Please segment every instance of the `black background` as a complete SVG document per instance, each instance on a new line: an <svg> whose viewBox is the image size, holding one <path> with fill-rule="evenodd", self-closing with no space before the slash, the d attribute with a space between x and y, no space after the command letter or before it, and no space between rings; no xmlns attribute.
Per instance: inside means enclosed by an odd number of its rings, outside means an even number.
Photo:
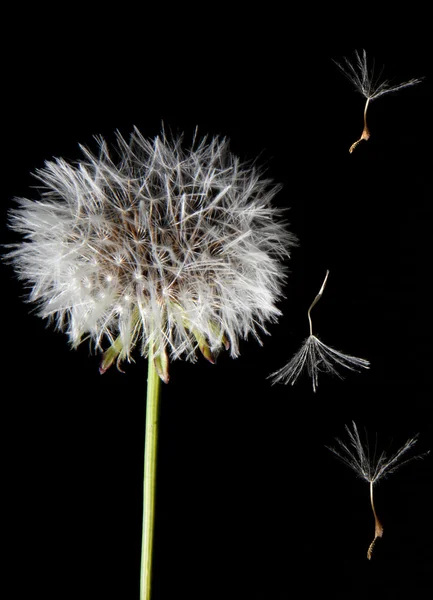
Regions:
<svg viewBox="0 0 433 600"><path fill-rule="evenodd" d="M14 11L6 18L3 58L3 129L2 244L17 239L4 225L14 196L34 197L32 172L54 156L77 159L80 143L95 148L94 134L113 142L116 129L126 137L134 125L151 138L160 132L161 124L189 140L195 132L230 137L232 152L247 160L257 158L274 180L284 184L274 203L289 208L288 218L300 244L292 253L282 317L259 346L253 339L242 343L238 360L221 354L215 367L200 358L195 365L179 361L171 365L171 382L162 388L154 580L154 598L282 600L319 594L348 598L422 597L432 589L432 457L412 462L376 487L376 505L386 531L370 562L365 554L374 532L368 486L326 449L352 420L378 438L378 445L391 452L419 432L416 452L427 452L432 446L431 361L432 122L431 35L422 30L428 15L413 10L380 24L369 14L348 15L310 7L286 14L269 6L253 12L250 6L235 16L233 5L178 11L166 7L150 12L123 4L114 11L77 4L62 13ZM85 345L71 352L64 337L30 313L11 268L1 264L3 325L2 330L3 527L7 555L5 585L13 584L12 598L138 599L146 364L140 357L123 374L113 369L101 377L96 358ZM316 333L327 345L371 361L370 371L344 374L344 380L323 375L315 395L306 376L292 386L271 386L266 377L292 357L308 333L307 310L329 268L327 291L313 312ZM422 84L372 101L368 112L371 137L350 155L347 148L361 135L364 101L332 62L363 48L395 83L426 75Z"/></svg>

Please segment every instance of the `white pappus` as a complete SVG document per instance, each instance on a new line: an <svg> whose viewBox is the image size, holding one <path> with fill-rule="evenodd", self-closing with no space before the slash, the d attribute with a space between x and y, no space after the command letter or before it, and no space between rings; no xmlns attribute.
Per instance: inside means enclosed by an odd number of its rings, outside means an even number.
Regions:
<svg viewBox="0 0 433 600"><path fill-rule="evenodd" d="M168 382L168 361L183 356L193 361L198 347L211 362L220 349L229 348L233 358L239 354L239 339L266 332L266 322L276 320L281 313L275 303L280 299L286 276L285 262L296 239L289 231L280 211L271 203L280 186L265 178L253 163L245 164L230 152L226 138L194 139L190 148L184 148L182 136L169 139L164 133L152 140L145 139L136 127L128 141L117 133L117 146L112 152L103 138L98 138L99 151L96 155L82 146L83 158L73 164L61 158L46 162L35 174L41 185L41 196L35 200L19 198L17 207L10 211L10 227L24 236L24 240L13 245L7 256L20 277L30 287L29 300L37 303L40 316L54 320L59 329L67 332L71 343L75 347L89 337L95 349L104 352L100 369L102 373L115 362L130 358L136 345L146 357L151 349L160 378Z"/></svg>

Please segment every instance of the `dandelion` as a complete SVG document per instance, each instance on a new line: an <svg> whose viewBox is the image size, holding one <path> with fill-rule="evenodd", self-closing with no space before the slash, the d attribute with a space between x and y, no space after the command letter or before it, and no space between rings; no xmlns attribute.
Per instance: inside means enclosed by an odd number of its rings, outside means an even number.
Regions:
<svg viewBox="0 0 433 600"><path fill-rule="evenodd" d="M368 482L370 486L370 498L372 510L375 522L375 531L374 538L369 547L367 553L367 559L371 559L373 550L377 540L383 536L383 526L379 520L375 509L373 495L373 486L387 475L392 473L415 458L419 458L423 455L418 455L402 460L402 458L417 442L418 434L407 440L403 446L388 458L384 450L378 457L374 451L372 456L367 439L364 445L360 437L356 424L352 421L353 432L347 425L345 427L349 437L349 445L337 438L336 439L340 448L326 447L332 452L344 463L354 471L361 478Z"/></svg>
<svg viewBox="0 0 433 600"><path fill-rule="evenodd" d="M230 350L232 358L239 355L239 340L266 333L266 323L277 321L280 312L276 305L281 296L286 274L284 263L295 241L278 209L271 204L280 187L264 177L254 164L243 163L231 153L227 139L194 139L190 148L184 148L182 136L170 139L164 134L149 142L135 128L128 142L118 133L116 152L112 152L102 138L98 138L99 151L96 155L82 146L83 159L73 164L59 158L48 162L35 174L41 185L40 199L18 199L18 207L10 212L10 227L24 236L24 241L13 245L8 255L19 276L29 287L29 301L37 303L39 316L54 322L59 330L66 332L73 348L88 338L94 350L102 353L101 374L116 363L119 368L123 360L131 361L134 348L148 360L148 376L144 486L143 543L141 573L141 599L150 598L150 590L157 432L160 383L169 381L169 362L182 357L195 362L198 350L212 363L222 349Z"/></svg>
<svg viewBox="0 0 433 600"><path fill-rule="evenodd" d="M344 354L324 344L318 337L313 334L311 315L311 311L322 295L327 282L329 271L327 271L323 283L319 292L310 306L307 313L309 322L310 335L304 342L299 350L285 366L271 375L272 383L282 382L282 383L294 385L300 374L306 369L308 374L312 380L313 391L316 391L318 384L318 376L320 372L327 372L339 376L336 365L341 366L350 370L356 370L359 368L369 368L369 362L363 359Z"/></svg>
<svg viewBox="0 0 433 600"><path fill-rule="evenodd" d="M381 72L378 76L375 75L374 64L369 68L367 61L367 55L365 50L362 50L362 56L355 50L355 61L351 62L344 56L344 65L334 61L344 74L355 87L366 99L364 110L364 128L360 138L350 146L349 152L352 153L359 143L363 140L367 141L370 137L370 132L367 123L367 111L370 101L376 99L385 94L397 91L404 88L412 86L421 82L423 78L414 78L402 83L394 85L390 84L389 80L380 81Z"/></svg>

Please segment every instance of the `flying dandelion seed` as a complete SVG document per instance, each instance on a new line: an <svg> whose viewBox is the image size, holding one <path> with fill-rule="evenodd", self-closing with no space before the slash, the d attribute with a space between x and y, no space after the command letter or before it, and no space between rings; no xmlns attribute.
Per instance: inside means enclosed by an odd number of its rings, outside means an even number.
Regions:
<svg viewBox="0 0 433 600"><path fill-rule="evenodd" d="M376 99L385 94L397 91L404 88L412 86L421 82L423 78L415 78L399 84L393 85L387 80L380 81L380 74L375 77L374 66L374 60L370 69L367 62L367 55L365 50L362 50L362 56L355 50L355 61L351 62L344 56L344 64L334 61L344 74L355 87L366 99L364 110L364 128L360 138L350 146L349 152L352 153L359 143L363 140L367 141L370 137L370 132L367 123L367 112L370 101Z"/></svg>
<svg viewBox="0 0 433 600"><path fill-rule="evenodd" d="M164 135L149 142L135 128L129 142L117 135L117 161L113 158L104 140L99 138L99 155L82 148L84 159L73 165L60 158L49 162L35 174L42 185L41 199L18 199L18 207L10 212L10 227L25 237L23 242L12 245L7 257L30 289L29 300L37 304L40 316L54 322L58 329L66 332L73 347L89 338L95 350L102 352L101 373L124 360L131 360L135 347L148 361L143 501L142 550L140 584L140 600L150 599L160 384L169 380L169 361L184 357L194 362L198 350L212 363L221 349L229 349L232 357L239 355L239 341L251 335L259 340L268 322L275 322L281 313L277 307L286 277L285 261L295 241L279 211L271 203L280 187L264 177L254 165L242 163L230 151L226 139L194 140L191 148L184 148L182 137L170 140Z"/></svg>
<svg viewBox="0 0 433 600"><path fill-rule="evenodd" d="M345 426L349 439L349 445L336 437L339 448L327 447L332 452L345 464L349 467L361 478L368 482L370 487L370 498L372 510L375 522L375 531L374 538L369 547L367 553L367 559L371 559L374 547L378 538L383 537L383 527L377 515L374 504L373 491L373 486L387 475L392 473L405 464L416 458L419 458L425 455L416 455L404 460L401 459L417 442L418 434L407 440L403 446L388 458L384 450L378 457L374 451L371 455L368 441L362 442L355 422L352 422L353 431L350 430L349 426Z"/></svg>
<svg viewBox="0 0 433 600"><path fill-rule="evenodd" d="M322 296L328 278L329 272L328 270L319 292L310 306L307 313L309 322L310 331L310 335L304 342L300 349L286 365L279 370L269 376L272 380L273 384L279 382L294 385L300 374L306 369L308 374L312 380L313 391L316 391L318 384L318 377L320 372L326 372L340 376L336 368L337 365L341 366L350 370L356 370L360 368L369 368L369 362L363 359L344 354L324 344L317 336L313 335L312 321L310 313L312 309Z"/></svg>

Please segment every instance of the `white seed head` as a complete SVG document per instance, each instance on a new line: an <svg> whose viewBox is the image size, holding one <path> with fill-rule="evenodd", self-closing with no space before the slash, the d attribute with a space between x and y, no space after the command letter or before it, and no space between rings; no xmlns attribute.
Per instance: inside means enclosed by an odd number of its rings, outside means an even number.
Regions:
<svg viewBox="0 0 433 600"><path fill-rule="evenodd" d="M184 149L181 137L170 140L164 135L148 141L135 128L129 141L117 135L116 159L112 156L104 140L99 138L99 151L97 155L82 147L84 158L73 165L62 159L47 162L36 174L42 185L40 199L18 199L19 206L10 212L10 227L24 236L24 241L13 245L8 255L18 274L30 287L29 300L38 303L40 316L54 320L59 329L66 331L74 348L87 336L98 351L110 346L103 371L115 360L130 359L133 348L138 344L143 355L147 357L150 347L154 356L170 354L174 360L182 355L193 361L198 346L209 359L223 347L230 347L232 357L238 356L240 338L265 332L265 322L276 320L280 313L275 303L281 296L286 274L284 263L295 241L279 211L270 204L279 187L266 178L252 165L242 164L229 150L227 139L195 140L190 149Z"/></svg>

